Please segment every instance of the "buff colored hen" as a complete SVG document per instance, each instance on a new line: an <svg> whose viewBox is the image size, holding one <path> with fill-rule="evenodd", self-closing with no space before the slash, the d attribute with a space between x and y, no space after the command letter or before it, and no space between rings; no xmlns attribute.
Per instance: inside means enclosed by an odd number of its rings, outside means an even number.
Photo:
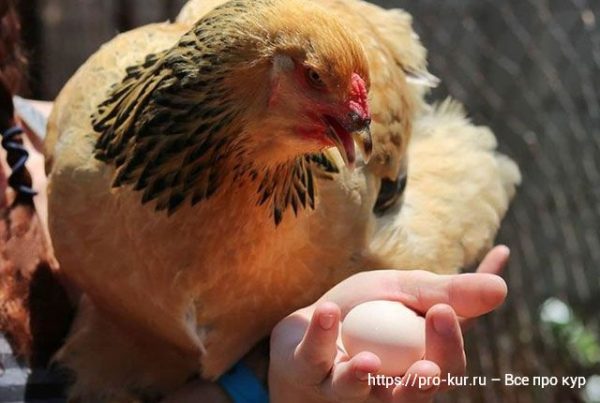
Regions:
<svg viewBox="0 0 600 403"><path fill-rule="evenodd" d="M378 268L425 269L445 273L473 263L490 246L520 177L516 165L495 152L495 138L488 129L471 125L458 105L449 101L433 108L423 101L424 85L433 80L426 70L425 51L412 30L410 17L401 11L387 11L360 1L240 0L231 2L194 0L187 4L176 23L153 24L119 35L93 55L66 85L56 101L46 141L49 177L49 227L62 272L82 290L78 316L58 360L76 373L71 396L85 401L120 400L132 394L153 395L169 392L197 372L213 380L240 358L287 313L312 302L335 283L359 271ZM354 150L356 144L369 159L368 163Z"/></svg>

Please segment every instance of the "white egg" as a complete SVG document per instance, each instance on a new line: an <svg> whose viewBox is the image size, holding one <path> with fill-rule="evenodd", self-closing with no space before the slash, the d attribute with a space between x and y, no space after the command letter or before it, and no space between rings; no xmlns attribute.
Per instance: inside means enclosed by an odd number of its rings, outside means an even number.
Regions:
<svg viewBox="0 0 600 403"><path fill-rule="evenodd" d="M366 302L356 306L347 314L343 321L341 334L344 347L349 356L353 356L363 351L368 351L374 353L380 358L382 365L380 373L391 376L403 375L414 362L423 358L425 351L425 319L399 302L379 300Z"/></svg>

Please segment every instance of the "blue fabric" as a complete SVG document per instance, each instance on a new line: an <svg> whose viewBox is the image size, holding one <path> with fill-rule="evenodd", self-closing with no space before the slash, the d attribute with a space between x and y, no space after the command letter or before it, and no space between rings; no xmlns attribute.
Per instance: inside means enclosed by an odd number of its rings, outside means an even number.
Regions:
<svg viewBox="0 0 600 403"><path fill-rule="evenodd" d="M226 392L235 403L269 403L268 393L260 381L248 367L241 363L237 363L231 370L221 376L217 382Z"/></svg>

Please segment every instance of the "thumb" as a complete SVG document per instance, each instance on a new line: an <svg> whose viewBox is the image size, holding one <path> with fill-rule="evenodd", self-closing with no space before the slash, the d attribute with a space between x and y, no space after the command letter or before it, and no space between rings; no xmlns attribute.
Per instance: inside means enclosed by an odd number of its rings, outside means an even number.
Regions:
<svg viewBox="0 0 600 403"><path fill-rule="evenodd" d="M510 255L510 249L504 245L498 245L488 252L481 263L479 265L476 272L478 273L491 274L500 276L508 262ZM497 301L497 305L501 304L506 296L507 290L505 284L504 288L498 288L494 295L490 295L489 298ZM472 326L474 322L474 318L462 318L460 322L462 330L466 330Z"/></svg>

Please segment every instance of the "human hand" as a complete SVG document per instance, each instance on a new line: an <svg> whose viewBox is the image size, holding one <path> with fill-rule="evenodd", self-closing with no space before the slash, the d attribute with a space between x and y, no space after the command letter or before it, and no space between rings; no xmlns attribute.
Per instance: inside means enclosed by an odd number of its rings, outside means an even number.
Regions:
<svg viewBox="0 0 600 403"><path fill-rule="evenodd" d="M466 362L460 325L493 310L504 301L507 291L505 282L498 276L508 259L509 251L505 246L498 246L488 253L475 274L439 275L423 271L407 271L385 270L359 273L336 285L314 304L297 311L280 322L271 333L271 359L269 373L269 385L272 402L360 402L373 400L383 402L431 402L440 388L431 385L427 388L416 385L399 385L393 388L368 385L368 374L377 375L380 365L379 357L369 352L363 352L351 358L344 353L339 340L339 322L355 305L372 300L392 300L401 302L426 317L426 354L423 360L415 362L407 371L414 380L417 376L422 379L450 375L456 376L464 374Z"/></svg>

